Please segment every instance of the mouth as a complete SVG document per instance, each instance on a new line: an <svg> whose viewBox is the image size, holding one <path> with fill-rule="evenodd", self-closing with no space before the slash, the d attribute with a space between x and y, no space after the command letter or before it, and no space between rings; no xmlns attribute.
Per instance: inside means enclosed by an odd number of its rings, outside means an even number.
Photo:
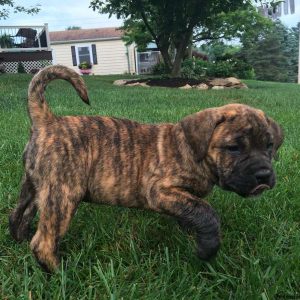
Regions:
<svg viewBox="0 0 300 300"><path fill-rule="evenodd" d="M271 189L271 187L269 185L265 184L260 184L250 191L249 196L257 196L264 192L266 190Z"/></svg>

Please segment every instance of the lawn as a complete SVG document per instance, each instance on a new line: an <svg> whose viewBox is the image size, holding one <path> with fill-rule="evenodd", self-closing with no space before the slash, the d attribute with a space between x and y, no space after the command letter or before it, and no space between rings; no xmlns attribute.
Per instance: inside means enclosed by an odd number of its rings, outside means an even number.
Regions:
<svg viewBox="0 0 300 300"><path fill-rule="evenodd" d="M97 114L129 118L147 123L176 122L184 116L205 108L235 102L244 103L262 109L282 125L285 132L285 142L280 151L280 159L274 163L278 180L276 187L254 200L244 199L234 194L215 188L208 198L221 217L223 243L216 259L209 263L202 262L195 257L193 236L183 233L173 219L147 211L114 207L82 204L72 222L70 229L62 240L60 248L63 260L60 271L50 277L42 272L31 254L28 241L18 245L10 236L8 229L8 215L17 200L23 168L21 156L27 140L30 126L26 108L27 88L31 77L27 75L0 75L0 273L0 299L264 299L300 299L300 85L249 81L249 90L204 91L161 88L117 87L112 85L112 81L120 77L97 76L85 77L92 106L85 105L78 97L71 86L64 82L57 81L49 85L46 96L52 110L59 115L93 115Z"/></svg>

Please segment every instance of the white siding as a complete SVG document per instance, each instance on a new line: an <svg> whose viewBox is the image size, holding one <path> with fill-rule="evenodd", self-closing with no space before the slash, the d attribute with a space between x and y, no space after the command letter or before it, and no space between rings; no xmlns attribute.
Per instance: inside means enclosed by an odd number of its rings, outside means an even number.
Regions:
<svg viewBox="0 0 300 300"><path fill-rule="evenodd" d="M89 42L85 41L81 43L74 43L51 45L56 64L61 64L70 67L79 72L78 66L73 66L71 51L71 46L77 46L91 44L95 44L97 52L97 64L94 64L92 70L93 74L98 75L118 74L122 74L129 71L129 67L130 65L130 72L135 73L134 46L126 47L122 40L113 40L109 41L93 41ZM129 65L128 63L128 56L129 58Z"/></svg>

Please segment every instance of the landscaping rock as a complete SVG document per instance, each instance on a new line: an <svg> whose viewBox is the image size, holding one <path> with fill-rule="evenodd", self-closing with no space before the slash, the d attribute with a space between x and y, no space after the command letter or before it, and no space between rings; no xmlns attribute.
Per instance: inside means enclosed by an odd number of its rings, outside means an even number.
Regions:
<svg viewBox="0 0 300 300"><path fill-rule="evenodd" d="M138 82L132 82L134 83L129 83L125 85L128 86L132 86L130 87L135 86L142 86L142 83Z"/></svg>
<svg viewBox="0 0 300 300"><path fill-rule="evenodd" d="M212 89L214 90L218 90L225 89L225 86L221 86L215 85L217 86L213 86Z"/></svg>
<svg viewBox="0 0 300 300"><path fill-rule="evenodd" d="M188 84L185 85L178 88L180 89L184 89L182 90L191 89L192 87L192 86Z"/></svg>
<svg viewBox="0 0 300 300"><path fill-rule="evenodd" d="M229 82L226 78L216 78L214 79L213 79L209 81L209 85L214 86L226 86L230 83Z"/></svg>
<svg viewBox="0 0 300 300"><path fill-rule="evenodd" d="M243 83L238 79L234 77L230 77L226 78L216 78L209 81L208 84L214 89L232 88L239 89L248 89L247 85Z"/></svg>
<svg viewBox="0 0 300 300"><path fill-rule="evenodd" d="M136 86L149 87L153 86L160 87L168 87L177 88L185 90L194 88L195 89L202 90L215 89L213 90L230 89L234 88L237 89L247 89L248 87L238 79L234 77L230 77L226 78L215 78L208 81L204 83L203 81L194 79L176 78L160 78L138 79L122 79L114 81L114 85L121 86Z"/></svg>
<svg viewBox="0 0 300 300"><path fill-rule="evenodd" d="M238 79L234 77L230 77L226 78L226 79L230 85L231 86L236 85L240 85L241 83L242 82Z"/></svg>
<svg viewBox="0 0 300 300"><path fill-rule="evenodd" d="M242 83L241 83L238 88L241 89L248 89L248 86L246 84Z"/></svg>
<svg viewBox="0 0 300 300"><path fill-rule="evenodd" d="M127 80L123 79L119 79L121 80L115 80L113 83L114 85L121 86L125 85L127 82Z"/></svg>
<svg viewBox="0 0 300 300"><path fill-rule="evenodd" d="M209 86L207 84L203 83L193 86L195 88L199 90L208 90L209 88Z"/></svg>
<svg viewBox="0 0 300 300"><path fill-rule="evenodd" d="M142 82L141 84L140 82L140 86L149 88L150 87L146 82Z"/></svg>

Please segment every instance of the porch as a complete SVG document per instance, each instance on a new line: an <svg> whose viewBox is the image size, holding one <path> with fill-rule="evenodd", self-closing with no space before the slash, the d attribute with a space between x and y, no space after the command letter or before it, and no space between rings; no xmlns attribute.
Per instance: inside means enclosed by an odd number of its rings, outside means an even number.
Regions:
<svg viewBox="0 0 300 300"><path fill-rule="evenodd" d="M18 65L22 64L26 73L33 73L47 65L52 64L52 55L49 38L48 25L44 24L43 26L0 26L0 65L4 72L11 73L18 73Z"/></svg>

